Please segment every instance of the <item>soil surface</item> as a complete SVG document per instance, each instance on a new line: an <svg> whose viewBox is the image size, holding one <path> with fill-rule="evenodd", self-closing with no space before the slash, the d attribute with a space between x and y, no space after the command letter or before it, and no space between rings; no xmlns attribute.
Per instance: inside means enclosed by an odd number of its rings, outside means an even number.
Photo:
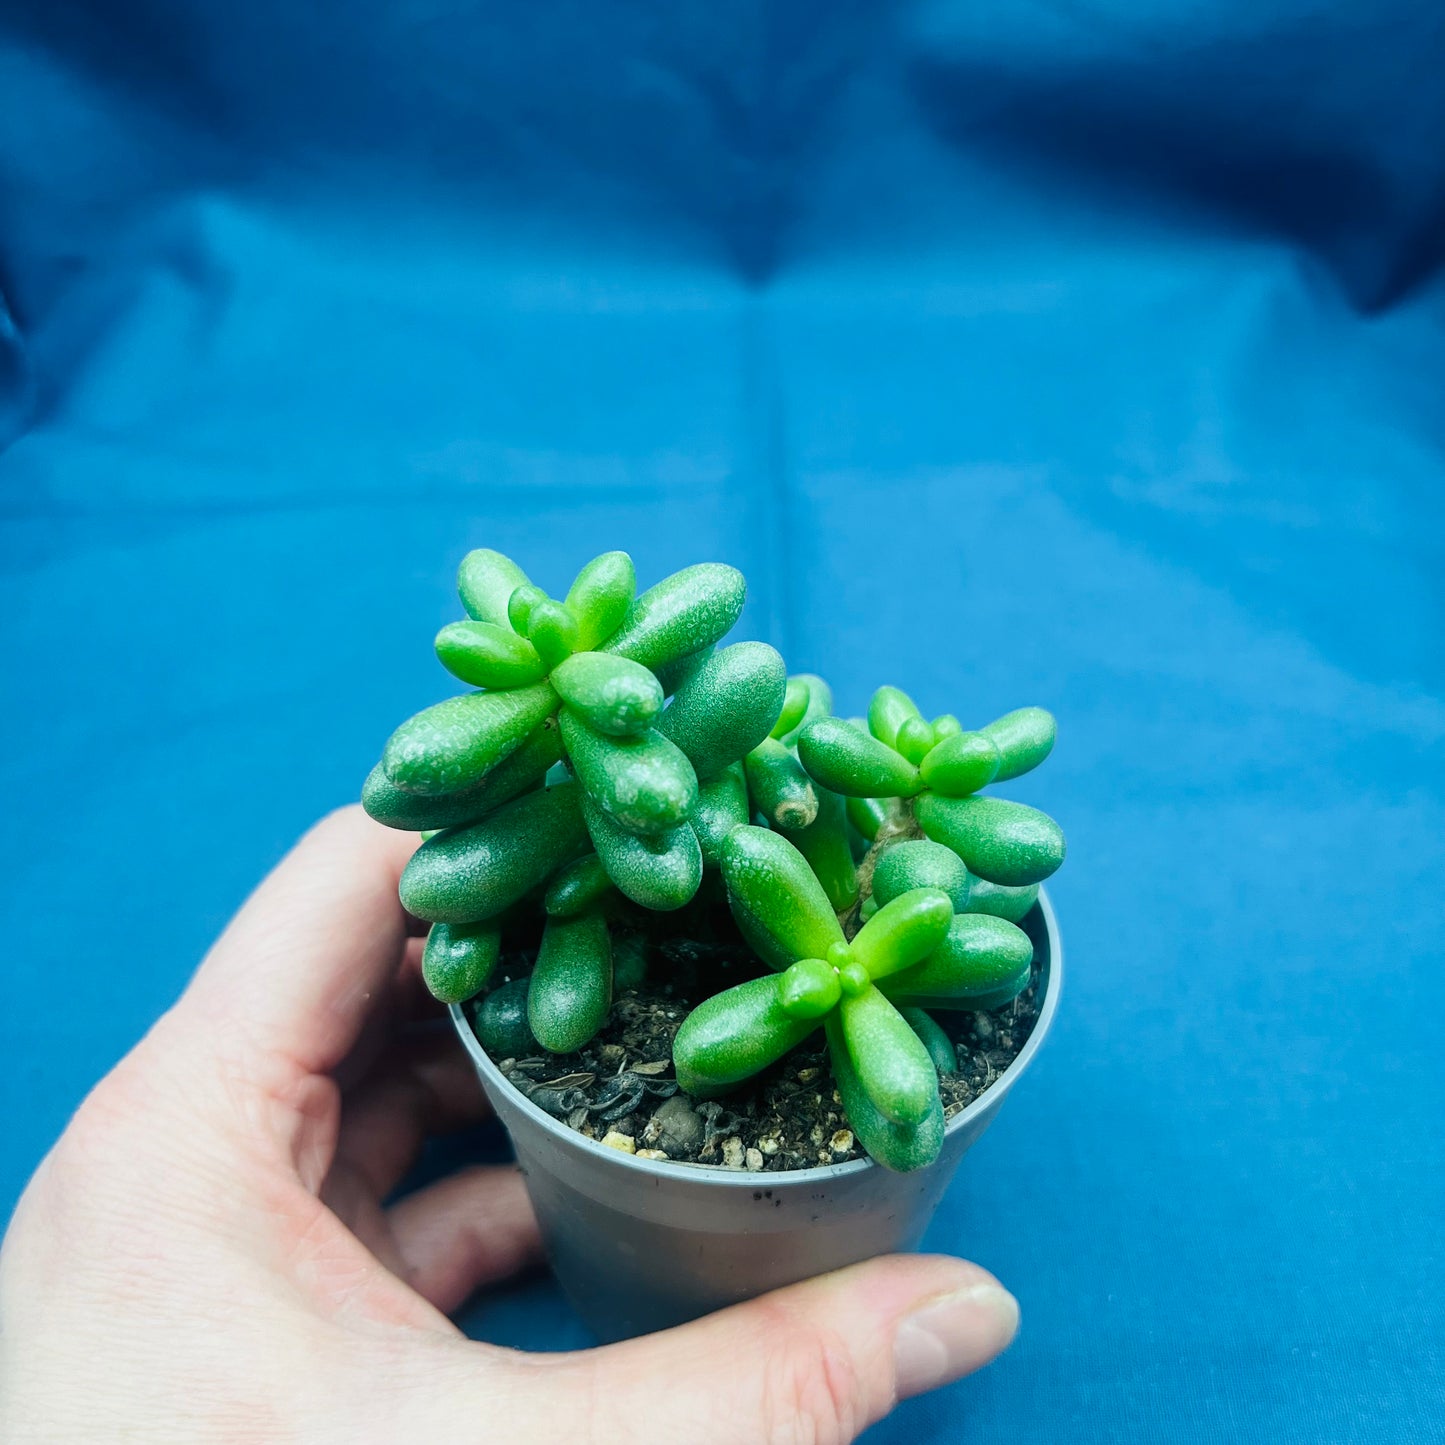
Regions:
<svg viewBox="0 0 1445 1445"><path fill-rule="evenodd" d="M549 1113L584 1134L641 1156L770 1173L846 1162L866 1156L848 1126L837 1096L822 1033L723 1100L697 1101L680 1092L671 1063L671 1039L692 1007L719 988L765 971L750 951L734 940L667 939L650 946L651 959L643 986L619 992L604 1030L580 1051L569 1055L537 1054L494 1061L511 1083ZM1033 981L1016 1000L992 1012L935 1011L932 1015L954 1042L960 1069L939 1079L945 1115L951 1118L985 1091L1019 1054L1038 1017L1040 969L1036 958ZM499 982L528 972L530 960L514 954L505 961Z"/></svg>

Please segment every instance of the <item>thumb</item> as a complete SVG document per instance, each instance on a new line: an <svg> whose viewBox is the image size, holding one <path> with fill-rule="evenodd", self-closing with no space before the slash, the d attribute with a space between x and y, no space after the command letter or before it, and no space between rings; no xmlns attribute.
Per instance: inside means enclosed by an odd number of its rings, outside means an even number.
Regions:
<svg viewBox="0 0 1445 1445"><path fill-rule="evenodd" d="M618 1411L617 1424L646 1419L653 1438L689 1441L689 1445L792 1445L845 1445L904 1399L950 1382L987 1364L1009 1344L1018 1328L1018 1303L989 1273L970 1263L942 1256L892 1256L874 1260L785 1289L669 1331L601 1349L591 1356L602 1386L594 1396Z"/></svg>

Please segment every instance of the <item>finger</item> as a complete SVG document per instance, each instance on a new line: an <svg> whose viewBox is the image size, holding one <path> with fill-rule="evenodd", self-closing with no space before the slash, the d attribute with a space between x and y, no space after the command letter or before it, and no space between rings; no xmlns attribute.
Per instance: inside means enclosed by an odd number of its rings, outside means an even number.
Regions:
<svg viewBox="0 0 1445 1445"><path fill-rule="evenodd" d="M354 1088L376 1065L381 1056L410 1028L423 1025L448 1034L453 1033L446 1007L434 997L424 983L421 967L425 938L407 937L400 964L384 990L377 995L373 1011L367 1015L357 1039L345 1057L332 1073L345 1090Z"/></svg>
<svg viewBox="0 0 1445 1445"><path fill-rule="evenodd" d="M405 1279L407 1269L396 1245L387 1212L365 1178L349 1166L339 1162L328 1172L320 1191L320 1198L338 1219L383 1266L399 1279Z"/></svg>
<svg viewBox="0 0 1445 1445"><path fill-rule="evenodd" d="M422 962L426 940L422 938L408 938L403 963L397 979L397 1015L409 1023L445 1019L448 1006L438 1001L425 984L422 969Z"/></svg>
<svg viewBox="0 0 1445 1445"><path fill-rule="evenodd" d="M364 1180L378 1200L393 1190L413 1163L427 1135L459 1129L487 1117L489 1111L474 1069L449 1029L444 1033L426 1032L405 1037L344 1100L335 1160Z"/></svg>
<svg viewBox="0 0 1445 1445"><path fill-rule="evenodd" d="M346 1055L330 1073L344 1090L352 1090L374 1070L380 1060L413 1025L425 1024L442 1030L450 1028L445 1011L426 988L420 973L420 959L424 940L407 938L403 947L400 964L373 999L373 1006Z"/></svg>
<svg viewBox="0 0 1445 1445"><path fill-rule="evenodd" d="M388 1211L391 1235L408 1284L442 1312L456 1311L477 1288L510 1277L541 1258L541 1238L522 1177L513 1166L474 1166L404 1198Z"/></svg>
<svg viewBox="0 0 1445 1445"><path fill-rule="evenodd" d="M401 871L416 846L416 836L385 829L354 806L334 813L314 827L250 898L205 960L177 1009L195 1029L208 1031L218 1052L240 1044L286 1058L305 1072L327 1072L339 1062L357 1038L364 1020L400 963L408 923L396 893Z"/></svg>
<svg viewBox="0 0 1445 1445"><path fill-rule="evenodd" d="M592 1359L621 1415L647 1419L659 1439L687 1439L697 1445L751 1445L760 1440L807 1440L822 1445L844 1445L889 1411L897 1401L953 1381L992 1360L1012 1340L1018 1321L1017 1303L989 1273L972 1264L942 1256L891 1256L868 1262L788 1288L670 1331L598 1350Z"/></svg>

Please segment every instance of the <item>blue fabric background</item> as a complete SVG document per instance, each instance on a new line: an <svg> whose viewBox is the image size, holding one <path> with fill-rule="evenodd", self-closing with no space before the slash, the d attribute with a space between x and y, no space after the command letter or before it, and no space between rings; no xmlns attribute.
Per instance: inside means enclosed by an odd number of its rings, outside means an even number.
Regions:
<svg viewBox="0 0 1445 1445"><path fill-rule="evenodd" d="M1024 1333L997 1369L898 1412L876 1441L1258 1441L1281 1445L1414 1445L1443 1438L1441 899L1445 421L1445 17L1408 0L946 3L366 0L224 5L197 0L0 0L0 351L5 1003L0 1015L1 1212L86 1089L166 1005L246 890L316 814L351 797L393 723L450 690L429 649L461 551L484 543L513 553L550 588L599 549L628 547L645 581L703 557L743 566L752 590L742 629L831 678L849 710L882 680L978 722L1023 701L1055 708L1062 740L1050 766L1014 789L1064 821L1072 853L1054 888L1072 968L1056 1036L959 1178L930 1239L993 1267L1022 1297ZM468 1323L488 1338L552 1349L583 1337L546 1280L478 1305Z"/></svg>

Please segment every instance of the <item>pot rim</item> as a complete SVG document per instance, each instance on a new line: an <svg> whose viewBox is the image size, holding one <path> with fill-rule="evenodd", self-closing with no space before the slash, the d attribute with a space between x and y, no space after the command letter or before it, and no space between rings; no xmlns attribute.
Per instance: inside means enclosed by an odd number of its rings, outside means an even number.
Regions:
<svg viewBox="0 0 1445 1445"><path fill-rule="evenodd" d="M868 1156L840 1164L764 1173L682 1161L641 1159L593 1140L552 1117L516 1088L498 1069L475 1036L460 1005L453 1004L447 1012L471 1060L489 1084L509 1091L518 1109L559 1142L589 1153L599 1162L618 1168L638 1170L663 1178L675 1178L752 1191L758 1188L759 1179L805 1185L841 1180L881 1166ZM1062 985L1063 953L1055 912L1046 891L1041 886L1038 901L1050 950L1050 973L1038 1016L1025 1046L1001 1075L976 1099L947 1122L945 1137L966 1127L986 1111L996 1107L1031 1062L1050 1029L1057 1007Z"/></svg>

